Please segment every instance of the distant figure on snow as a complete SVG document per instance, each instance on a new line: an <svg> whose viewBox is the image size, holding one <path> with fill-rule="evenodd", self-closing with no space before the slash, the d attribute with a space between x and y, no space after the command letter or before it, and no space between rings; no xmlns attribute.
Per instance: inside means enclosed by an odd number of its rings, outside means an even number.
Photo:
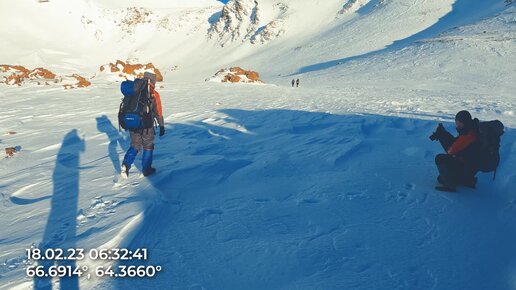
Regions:
<svg viewBox="0 0 516 290"><path fill-rule="evenodd" d="M294 80L293 78L291 83L293 88L295 85L295 79Z"/></svg>
<svg viewBox="0 0 516 290"><path fill-rule="evenodd" d="M159 136L163 136L165 133L164 120L163 116L160 96L155 89L156 75L145 71L143 81L143 86L138 86L137 81L142 83L142 80L135 80L135 87L139 87L141 91L135 94L127 95L126 98L133 96L147 96L143 102L140 98L136 103L145 104L140 110L141 119L135 127L130 128L130 123L134 118L134 114L127 114L133 119L123 120L123 127L130 131L131 146L126 153L121 166L121 173L122 177L127 178L130 169L137 155L143 147L142 160L142 172L144 176L149 176L157 171L152 166L155 134L154 125L155 119L159 126Z"/></svg>
<svg viewBox="0 0 516 290"><path fill-rule="evenodd" d="M296 87L299 87L300 81L298 78L296 81Z"/></svg>

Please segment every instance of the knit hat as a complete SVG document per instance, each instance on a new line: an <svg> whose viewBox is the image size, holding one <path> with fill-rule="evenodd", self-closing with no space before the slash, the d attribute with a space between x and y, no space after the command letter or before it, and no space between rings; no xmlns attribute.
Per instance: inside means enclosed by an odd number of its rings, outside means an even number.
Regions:
<svg viewBox="0 0 516 290"><path fill-rule="evenodd" d="M455 118L455 120L459 121L465 125L469 125L472 121L472 117L470 113L468 111L464 110L459 112L458 112Z"/></svg>
<svg viewBox="0 0 516 290"><path fill-rule="evenodd" d="M149 72L144 72L144 76L143 77L144 79L148 79L151 80L152 84L154 84L155 86L156 80L156 74Z"/></svg>

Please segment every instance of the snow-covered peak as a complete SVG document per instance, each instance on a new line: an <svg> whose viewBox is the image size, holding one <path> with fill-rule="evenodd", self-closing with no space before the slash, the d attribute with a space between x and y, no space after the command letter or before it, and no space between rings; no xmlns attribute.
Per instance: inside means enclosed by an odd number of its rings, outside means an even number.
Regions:
<svg viewBox="0 0 516 290"><path fill-rule="evenodd" d="M260 24L260 9L257 1L253 0L230 0L223 8L220 16L217 21L213 23L209 31L209 38L218 38L218 40L223 47L226 43L238 40L245 41L254 35L258 29Z"/></svg>
<svg viewBox="0 0 516 290"><path fill-rule="evenodd" d="M239 43L248 41L253 44L260 43L266 43L285 34L294 35L305 34L315 30L332 21L343 6L342 1L338 0L320 1L296 0L230 0L223 8L218 18L212 25L209 31L209 39L217 39L220 45L224 46L231 42L235 42ZM352 0L345 3L354 1Z"/></svg>
<svg viewBox="0 0 516 290"><path fill-rule="evenodd" d="M352 13L356 11L360 8L364 6L371 1L369 0L349 0L344 4L342 8L339 12L339 14Z"/></svg>
<svg viewBox="0 0 516 290"><path fill-rule="evenodd" d="M159 8L195 8L206 7L220 5L222 4L216 0L190 0L186 1L180 0L137 0L139 1L131 0L112 0L108 1L96 0L83 0L91 5L102 8L113 9L119 9L131 7Z"/></svg>

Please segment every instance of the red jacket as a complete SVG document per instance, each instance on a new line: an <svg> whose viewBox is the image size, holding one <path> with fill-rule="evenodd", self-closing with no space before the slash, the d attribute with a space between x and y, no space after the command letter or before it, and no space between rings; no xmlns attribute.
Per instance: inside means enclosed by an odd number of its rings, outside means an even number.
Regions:
<svg viewBox="0 0 516 290"><path fill-rule="evenodd" d="M155 90L155 86L151 83L150 82L151 88L151 93L153 96L153 105L152 103L154 116L155 117L157 121L159 126L164 126L164 120L161 101L159 93Z"/></svg>
<svg viewBox="0 0 516 290"><path fill-rule="evenodd" d="M469 134L463 135L459 135L455 141L448 150L448 154L453 155L454 155L460 152L469 146L477 140L477 136L475 132L473 130L468 133Z"/></svg>
<svg viewBox="0 0 516 290"><path fill-rule="evenodd" d="M163 115L162 110L162 106L160 96L158 92L153 88L152 91L152 93L156 102L157 107L159 115L160 116L162 117Z"/></svg>

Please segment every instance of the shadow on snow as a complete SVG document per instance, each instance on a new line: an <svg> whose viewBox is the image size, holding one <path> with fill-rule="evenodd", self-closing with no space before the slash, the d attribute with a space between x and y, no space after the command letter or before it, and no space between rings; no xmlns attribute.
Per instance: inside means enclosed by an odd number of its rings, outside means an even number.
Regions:
<svg viewBox="0 0 516 290"><path fill-rule="evenodd" d="M200 121L172 125L164 139L157 141L154 165L159 172L148 179L161 198L145 214L144 225L131 244L131 248L149 248L150 261L126 262L122 264L160 265L164 269L155 278L106 281L104 287L148 289L162 287L170 289L196 287L219 289L255 289L282 288L311 289L315 288L391 289L402 284L414 289L429 289L443 287L477 289L508 289L506 275L514 256L516 204L511 193L516 181L514 170L516 133L509 129L502 139L502 160L497 181L493 183L491 174L480 174L478 190L462 189L457 194L445 194L434 191L437 172L433 162L435 154L440 153L440 145L427 139L437 125L435 121L373 115L344 115L286 110L251 111L227 109L219 111L226 125L219 126ZM453 124L446 123L451 133Z"/></svg>
<svg viewBox="0 0 516 290"><path fill-rule="evenodd" d="M51 198L51 207L44 233L39 248L43 253L48 249L62 249L65 256L68 254L67 249L76 248L76 236L79 188L80 154L85 151L85 143L78 135L76 130L72 130L65 136L58 154L53 175L53 194ZM79 282L77 277L65 277L60 279L60 289L79 289ZM34 281L34 289L52 289L52 278L36 278ZM39 263L45 267L47 274L49 267L54 265L75 266L75 261L71 260L62 261L46 260Z"/></svg>

